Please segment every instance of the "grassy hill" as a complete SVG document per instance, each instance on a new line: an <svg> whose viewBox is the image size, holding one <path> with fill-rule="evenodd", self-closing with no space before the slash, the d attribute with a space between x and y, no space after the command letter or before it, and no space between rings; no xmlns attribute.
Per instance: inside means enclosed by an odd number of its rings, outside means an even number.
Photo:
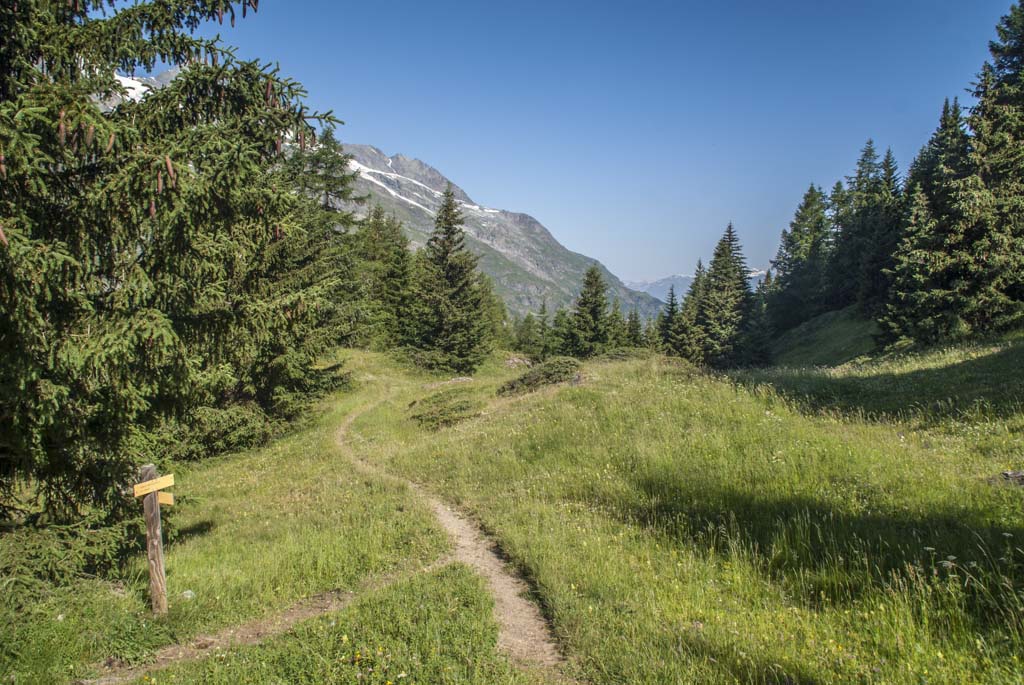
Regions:
<svg viewBox="0 0 1024 685"><path fill-rule="evenodd" d="M519 374L496 358L475 379L456 383L411 371L378 354L343 352L357 380L356 390L327 401L306 427L269 447L178 470L177 538L167 547L172 612L154 623L145 610L145 577L141 561L117 584L93 579L36 593L17 613L0 616L1 671L21 682L67 682L108 657L142 663L162 644L182 642L203 631L274 616L299 598L339 589L351 602L263 642L155 673L157 682L553 683L554 679L510 660L499 647L491 599L480 579L463 564L442 562L450 544L422 500L427 492L473 516L527 580L568 660L568 675L590 683L1019 683L1024 642L1024 489L1001 483L999 472L1024 466L1024 411L1021 392L1024 340L1009 338L997 342L832 369L767 371L718 378L665 358L588 362L578 381L511 397L496 397L497 387ZM346 447L335 442L338 426L352 416ZM391 476L368 476L352 460L363 460Z"/></svg>
<svg viewBox="0 0 1024 685"><path fill-rule="evenodd" d="M781 366L797 367L824 366L835 366L872 353L876 347L874 338L880 331L876 323L860 316L854 305L842 310L825 313L785 333L772 342L771 349L774 363Z"/></svg>

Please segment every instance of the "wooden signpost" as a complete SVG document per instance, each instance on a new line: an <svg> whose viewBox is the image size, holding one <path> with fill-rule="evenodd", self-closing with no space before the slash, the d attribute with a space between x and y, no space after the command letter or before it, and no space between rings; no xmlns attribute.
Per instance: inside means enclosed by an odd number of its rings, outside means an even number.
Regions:
<svg viewBox="0 0 1024 685"><path fill-rule="evenodd" d="M174 502L173 494L162 492L163 489L174 485L174 474L158 477L155 465L150 464L142 467L139 474L141 482L134 486L134 497L143 497L147 542L147 553L150 578L150 587L152 608L155 614L165 614L167 610L166 579L164 566L160 512L160 504L171 506Z"/></svg>

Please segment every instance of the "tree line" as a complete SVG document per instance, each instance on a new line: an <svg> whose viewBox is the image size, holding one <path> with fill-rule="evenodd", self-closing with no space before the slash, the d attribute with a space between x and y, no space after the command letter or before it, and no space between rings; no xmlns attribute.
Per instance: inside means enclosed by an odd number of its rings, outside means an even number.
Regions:
<svg viewBox="0 0 1024 685"><path fill-rule="evenodd" d="M606 284L596 264L586 272L581 291L572 309L558 309L550 319L545 305L536 315L531 313L513 323L513 347L534 359L563 355L585 358L625 348L646 348L687 359L697 365L720 368L766 363L767 335L764 285L753 292L749 283L749 272L735 228L730 223L717 245L708 269L698 262L694 280L681 303L671 286L665 306L656 318L643 322L634 307L624 318L618 299L609 303Z"/></svg>
<svg viewBox="0 0 1024 685"><path fill-rule="evenodd" d="M891 150L880 158L872 140L864 146L852 175L826 193L816 185L809 186L788 229L783 232L778 253L772 264L775 278L767 294L767 313L772 330L783 332L821 313L853 305L881 325L883 345L904 340L925 345L1010 330L1024 322L1024 44L1024 10L1018 2L997 25L997 39L990 43L991 60L984 64L972 91L976 103L965 111L956 99L944 103L936 130L901 178Z"/></svg>

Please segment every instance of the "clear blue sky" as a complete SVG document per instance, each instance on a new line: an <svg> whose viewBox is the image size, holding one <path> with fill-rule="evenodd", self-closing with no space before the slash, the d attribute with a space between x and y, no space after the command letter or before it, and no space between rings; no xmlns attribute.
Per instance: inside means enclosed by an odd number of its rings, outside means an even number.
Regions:
<svg viewBox="0 0 1024 685"><path fill-rule="evenodd" d="M673 2L531 1L511 3L393 0L389 2L262 0L259 13L221 32L245 56L274 61L308 88L313 106L333 109L345 122L340 138L423 159L460 184L478 203L533 214L570 248L598 258L624 279L644 279L691 271L697 257L707 258L727 222L735 222L752 266L766 265L805 188L812 181L827 187L849 172L864 141L872 136L881 149L891 145L904 168L935 127L943 97L963 95L984 61L997 21L1010 8L1010 0L922 0Z"/></svg>

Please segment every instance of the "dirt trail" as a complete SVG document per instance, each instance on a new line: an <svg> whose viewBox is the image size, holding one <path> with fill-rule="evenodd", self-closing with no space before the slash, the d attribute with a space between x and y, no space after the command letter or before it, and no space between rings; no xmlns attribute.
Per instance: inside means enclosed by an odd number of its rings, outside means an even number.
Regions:
<svg viewBox="0 0 1024 685"><path fill-rule="evenodd" d="M201 659L230 648L257 644L288 631L302 621L343 609L364 592L380 589L419 573L435 570L455 561L465 563L485 578L495 601L495 618L499 627L498 645L517 663L529 667L540 667L562 682L570 682L559 673L565 663L547 623L536 605L527 598L529 587L523 580L509 571L496 545L484 536L478 526L425 491L417 484L395 476L356 456L346 442L347 433L353 422L385 401L381 400L347 416L337 431L337 441L357 469L364 473L406 484L431 507L439 523L455 543L453 555L439 559L420 571L403 571L372 580L358 592L333 591L302 600L276 615L227 628L217 633L195 637L187 643L171 645L159 649L148 663L132 667L111 659L98 668L103 674L96 678L75 681L79 685L118 685L136 680L147 673L185 662Z"/></svg>
<svg viewBox="0 0 1024 685"><path fill-rule="evenodd" d="M520 665L540 667L557 675L558 667L565 666L565 661L552 634L550 627L536 604L528 599L530 589L526 582L510 570L497 546L483 534L479 526L465 516L450 508L416 483L396 476L358 457L346 443L348 431L354 421L387 400L382 400L359 412L349 415L337 431L337 442L350 456L354 464L365 473L403 483L419 495L432 509L437 520L455 544L454 559L471 567L485 579L495 602L494 615L499 628L498 646Z"/></svg>

